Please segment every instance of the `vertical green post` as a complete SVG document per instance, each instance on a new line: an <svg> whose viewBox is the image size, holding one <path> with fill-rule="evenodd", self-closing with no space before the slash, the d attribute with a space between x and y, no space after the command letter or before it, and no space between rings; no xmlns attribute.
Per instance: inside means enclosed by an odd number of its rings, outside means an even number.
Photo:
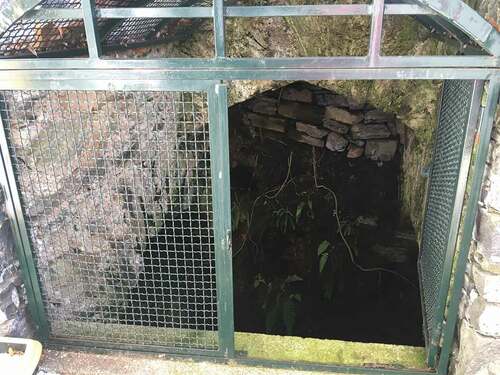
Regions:
<svg viewBox="0 0 500 375"><path fill-rule="evenodd" d="M43 304L42 296L41 292L30 242L22 209L20 197L14 173L13 165L10 156L6 134L3 124L2 118L0 116L0 154L1 158L0 173L0 181L5 197L5 204L15 242L16 254L20 263L22 275L27 295L29 312L35 324L38 337L42 340L48 339L48 323Z"/></svg>
<svg viewBox="0 0 500 375"><path fill-rule="evenodd" d="M372 6L372 19L370 36L368 57L370 66L374 66L378 63L380 56L383 30L384 8L385 0L373 0Z"/></svg>
<svg viewBox="0 0 500 375"><path fill-rule="evenodd" d="M215 58L223 58L225 55L225 34L224 11L224 0L213 0L213 11L214 27L215 49Z"/></svg>
<svg viewBox="0 0 500 375"><path fill-rule="evenodd" d="M469 249L471 244L473 231L477 212L477 206L480 196L483 179L493 124L499 99L500 80L496 79L489 82L488 99L481 118L478 134L479 140L474 167L472 174L472 182L470 195L465 214L463 225L463 229L455 271L455 276L451 291L451 295L448 307L447 318L443 331L442 346L437 369L439 375L444 375L448 373L449 360L458 317L458 312L467 264Z"/></svg>
<svg viewBox="0 0 500 375"><path fill-rule="evenodd" d="M84 24L89 56L91 58L99 58L101 55L101 50L100 39L97 27L96 17L95 0L81 0L81 4L83 12Z"/></svg>
<svg viewBox="0 0 500 375"><path fill-rule="evenodd" d="M214 220L214 234L216 265L217 299L218 303L218 326L219 348L225 357L230 358L234 356L234 333L232 256L231 233L231 214L229 156L228 122L227 103L227 86L222 84L215 84L208 94L211 162Z"/></svg>

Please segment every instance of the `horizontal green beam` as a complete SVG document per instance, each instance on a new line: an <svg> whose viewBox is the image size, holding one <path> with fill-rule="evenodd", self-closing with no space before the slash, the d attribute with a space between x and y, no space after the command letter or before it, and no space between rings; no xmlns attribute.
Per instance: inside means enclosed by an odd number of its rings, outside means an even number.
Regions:
<svg viewBox="0 0 500 375"><path fill-rule="evenodd" d="M95 71L77 72L69 75L63 72L38 71L26 72L21 71L12 73L16 79L7 79L8 73L0 71L0 90L32 89L59 90L103 90L148 91L207 91L215 82L210 80L171 79L153 80L147 79L130 79L131 76L138 76L136 72L129 72L116 75L109 72L104 74Z"/></svg>
<svg viewBox="0 0 500 375"><path fill-rule="evenodd" d="M115 19L130 18L212 18L212 7L172 7L170 8L101 8L96 11L99 18L111 18Z"/></svg>
<svg viewBox="0 0 500 375"><path fill-rule="evenodd" d="M215 70L219 69L223 70L240 69L261 71L267 69L336 69L355 70L361 68L370 68L369 61L366 56L340 56L334 57L260 58L232 58L228 57L216 59L200 58L164 58L142 59L108 59L104 58L97 62L84 58L6 59L0 59L0 70L43 69L51 70L55 68L76 70L81 69L161 69L196 70L210 69ZM381 56L373 68L382 68L399 69L403 74L405 69L430 68L491 68L490 73L499 72L500 59L488 56ZM448 71L450 79L460 77L458 72Z"/></svg>
<svg viewBox="0 0 500 375"><path fill-rule="evenodd" d="M333 4L331 5L308 5L286 6L235 6L225 7L225 16L230 17L267 17L290 16L370 16L373 12L373 7L369 4ZM389 15L435 15L435 12L418 5L396 4L386 4L384 8L384 14Z"/></svg>
<svg viewBox="0 0 500 375"><path fill-rule="evenodd" d="M135 70L35 70L0 71L0 90L26 90L30 89L49 90L68 90L77 89L100 90L163 90L162 83L183 80L203 81L208 80L274 80L278 81L289 80L374 80L381 79L385 80L454 79L489 79L496 74L488 69L448 68L424 69L382 69L360 68L356 69L272 69L250 70L241 69L227 70L222 69L214 71L210 69L196 70L180 70L144 69L139 73Z"/></svg>
<svg viewBox="0 0 500 375"><path fill-rule="evenodd" d="M318 16L370 16L373 12L371 4L333 4L331 5L306 5L284 6L228 6L223 8L224 17L265 17ZM96 8L96 14L98 18L118 19L131 18L213 18L212 7L157 7L153 8L135 7L126 8ZM54 8L43 8L29 12L25 17L35 20L74 19L83 18L82 9ZM437 15L434 11L418 5L400 4L385 4L384 15Z"/></svg>

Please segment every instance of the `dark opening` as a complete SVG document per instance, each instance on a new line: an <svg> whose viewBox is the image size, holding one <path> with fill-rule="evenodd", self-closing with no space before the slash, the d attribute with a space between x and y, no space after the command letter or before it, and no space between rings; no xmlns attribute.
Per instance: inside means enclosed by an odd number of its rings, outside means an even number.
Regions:
<svg viewBox="0 0 500 375"><path fill-rule="evenodd" d="M417 271L418 246L414 230L400 214L401 126L397 124L395 116L308 83L299 82L257 96L229 108L235 316L235 327L237 331L398 344L423 345L421 311Z"/></svg>

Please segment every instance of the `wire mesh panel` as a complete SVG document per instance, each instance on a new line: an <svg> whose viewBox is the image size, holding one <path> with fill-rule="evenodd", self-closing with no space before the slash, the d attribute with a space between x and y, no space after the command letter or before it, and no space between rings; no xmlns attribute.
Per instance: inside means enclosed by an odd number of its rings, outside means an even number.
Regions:
<svg viewBox="0 0 500 375"><path fill-rule="evenodd" d="M0 37L0 56L10 57L11 56L28 56L32 57L42 55L46 53L68 50L83 50L87 48L84 26L83 20L71 20L63 19L48 21L41 21L25 20L21 19L12 24Z"/></svg>
<svg viewBox="0 0 500 375"><path fill-rule="evenodd" d="M87 48L83 19L59 19L47 21L34 20L28 17L23 17L11 25L0 37L0 57L47 57L64 54L86 54ZM199 20L187 20L152 18L145 19L137 18L127 18L122 20L110 19L98 19L97 24L103 47L108 48L127 47L152 43L162 41L172 42L186 39L196 32L203 21ZM123 7L166 7L211 5L211 1L201 0L96 0L96 8ZM42 8L81 8L81 0L44 0L38 5Z"/></svg>
<svg viewBox="0 0 500 375"><path fill-rule="evenodd" d="M0 111L4 125L17 181L51 337L123 344L146 345L213 352L219 350L210 146L207 92L29 91L5 91L0 94Z"/></svg>
<svg viewBox="0 0 500 375"><path fill-rule="evenodd" d="M174 41L188 39L199 27L203 21L202 20L182 19L173 19L151 18L146 19L134 18L129 18L118 23L107 32L103 39L103 45L106 47L111 47L115 45L120 45L125 47L129 45L156 42L163 40ZM142 5L147 8L162 7L190 6L194 5L201 6L205 5L210 6L211 2L199 0L149 0Z"/></svg>
<svg viewBox="0 0 500 375"><path fill-rule="evenodd" d="M474 81L445 81L442 95L438 126L437 125L433 157L427 196L427 204L423 227L421 249L419 265L424 317L424 332L429 353L435 353L439 340L441 325L444 318L444 313L449 280L454 254L454 241L452 237L452 221L460 216L460 210L456 208L457 191L459 186L459 176L463 161L462 156L468 127L474 88Z"/></svg>

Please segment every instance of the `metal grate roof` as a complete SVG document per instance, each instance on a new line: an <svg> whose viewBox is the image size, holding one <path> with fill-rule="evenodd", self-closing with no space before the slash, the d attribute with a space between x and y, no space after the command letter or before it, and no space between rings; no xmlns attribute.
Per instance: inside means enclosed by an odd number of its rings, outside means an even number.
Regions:
<svg viewBox="0 0 500 375"><path fill-rule="evenodd" d="M199 30L205 21L212 24L214 55L219 60L198 62L202 68L211 63L227 69L229 63L241 68L237 60L224 61L226 44L224 23L225 19L237 17L293 17L316 16L371 16L371 24L368 55L357 59L335 61L334 68L342 66L357 67L395 66L408 64L418 66L439 66L452 63L458 66L499 66L495 60L500 54L500 33L493 26L460 0L372 0L372 4L335 4L275 6L275 0L263 1L262 5L231 5L240 0L6 0L0 0L0 59L79 56L98 57L104 52L120 48L139 47L155 43L188 39ZM384 29L384 16L412 16L448 44L458 42L458 52L455 61L444 56L429 60L420 55L420 60L401 60L401 56L393 56L396 60L380 56L381 39ZM329 66L334 63L330 56L321 61L310 60L311 66ZM246 60L243 64L255 64L260 68L262 61ZM171 62L185 68L184 62ZM286 63L295 64L290 58Z"/></svg>
<svg viewBox="0 0 500 375"><path fill-rule="evenodd" d="M27 57L44 57L80 55L87 55L87 46L83 19L60 19L43 21L32 19L28 12L8 27L0 36L0 58ZM157 18L143 19L127 18L125 19L98 19L97 24L103 47L108 49L125 48L131 46L142 45L166 41L178 40L188 37L199 25L201 21L191 20L187 23L177 19L167 19ZM200 5L201 0L96 0L96 6L100 8L119 7L170 7ZM81 7L81 0L43 0L38 4L37 9L53 9L57 8L76 9Z"/></svg>

